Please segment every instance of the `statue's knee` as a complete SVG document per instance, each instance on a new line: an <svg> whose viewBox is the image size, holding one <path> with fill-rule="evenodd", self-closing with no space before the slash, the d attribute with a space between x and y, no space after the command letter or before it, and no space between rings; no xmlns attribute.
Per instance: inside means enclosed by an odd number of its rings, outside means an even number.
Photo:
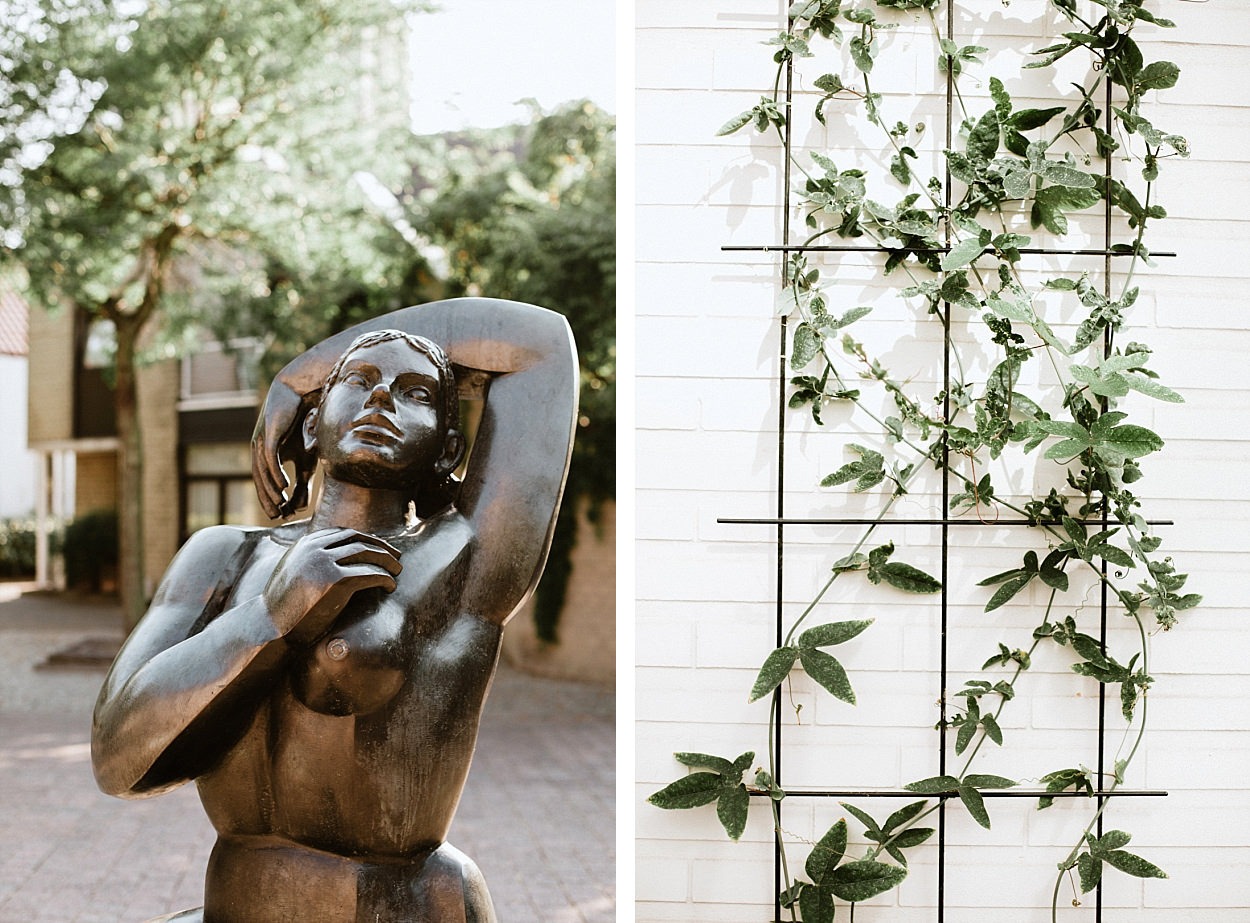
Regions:
<svg viewBox="0 0 1250 923"><path fill-rule="evenodd" d="M467 923L497 923L492 903L483 875L472 859L451 845L444 843L427 861L421 875L421 886L426 905L436 909L450 921L462 919ZM441 920L442 916L432 917Z"/></svg>

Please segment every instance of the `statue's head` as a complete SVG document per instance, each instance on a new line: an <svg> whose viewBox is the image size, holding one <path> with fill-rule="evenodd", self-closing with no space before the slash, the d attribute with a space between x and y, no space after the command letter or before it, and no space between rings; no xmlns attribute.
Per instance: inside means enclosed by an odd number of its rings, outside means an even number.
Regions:
<svg viewBox="0 0 1250 923"><path fill-rule="evenodd" d="M305 450L318 455L329 477L371 488L406 491L416 500L419 515L429 515L452 503L452 473L465 454L465 441L459 429L459 401L451 364L442 348L429 340L395 330L384 330L359 336L340 357L326 379L319 405L308 413L303 427Z"/></svg>

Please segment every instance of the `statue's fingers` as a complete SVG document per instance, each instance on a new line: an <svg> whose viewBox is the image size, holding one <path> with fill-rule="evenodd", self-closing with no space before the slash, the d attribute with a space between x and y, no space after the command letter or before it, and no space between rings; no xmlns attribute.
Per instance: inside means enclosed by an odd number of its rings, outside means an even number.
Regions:
<svg viewBox="0 0 1250 923"><path fill-rule="evenodd" d="M398 583L392 574L368 565L361 564L344 568L344 578L339 582L339 586L353 593L372 588L380 588L389 593L394 591Z"/></svg>
<svg viewBox="0 0 1250 923"><path fill-rule="evenodd" d="M402 564L397 557L384 550L355 543L334 549L341 553L335 560L340 566L347 567L364 564L380 568L392 575L398 575L402 570Z"/></svg>
<svg viewBox="0 0 1250 923"><path fill-rule="evenodd" d="M400 549L383 539L368 533L351 529L340 529L341 535L339 539L328 542L325 547L332 548L352 542L360 543L380 549L397 558L401 555Z"/></svg>
<svg viewBox="0 0 1250 923"><path fill-rule="evenodd" d="M289 483L286 475L278 461L277 454L271 448L268 440L258 435L253 439L252 450L252 475L259 499L265 511L270 518L278 518L287 499L285 492Z"/></svg>
<svg viewBox="0 0 1250 923"><path fill-rule="evenodd" d="M281 489L275 489L267 471L253 455L252 470L252 477L259 503L268 518L275 519L282 515L282 507L284 499Z"/></svg>

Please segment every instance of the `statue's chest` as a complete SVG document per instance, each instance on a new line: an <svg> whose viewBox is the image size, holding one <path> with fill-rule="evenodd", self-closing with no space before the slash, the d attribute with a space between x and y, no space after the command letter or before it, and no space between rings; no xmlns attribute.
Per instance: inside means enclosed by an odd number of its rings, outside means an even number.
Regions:
<svg viewBox="0 0 1250 923"><path fill-rule="evenodd" d="M369 714L388 704L399 692L421 654L421 622L428 633L440 630L431 619L420 619L422 602L391 598L375 590L356 594L328 632L309 646L293 651L290 679L292 693L299 702L316 712L336 716Z"/></svg>
<svg viewBox="0 0 1250 923"><path fill-rule="evenodd" d="M372 588L355 593L327 631L310 644L291 647L287 669L288 687L296 702L317 713L335 716L372 714L392 702L409 681L448 659L454 660L467 654L457 627L464 555L446 555L446 542L431 542L425 534L417 536L403 553L403 567L394 593ZM236 589L236 597L262 594L268 578L287 548L275 542L262 542Z"/></svg>

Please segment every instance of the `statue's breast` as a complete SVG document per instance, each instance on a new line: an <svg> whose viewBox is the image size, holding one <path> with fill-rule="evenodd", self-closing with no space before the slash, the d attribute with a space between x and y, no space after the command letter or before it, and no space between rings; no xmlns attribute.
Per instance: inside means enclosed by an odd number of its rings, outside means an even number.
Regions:
<svg viewBox="0 0 1250 923"><path fill-rule="evenodd" d="M369 714L389 703L400 690L410 670L412 641L406 629L406 611L401 601L389 598L380 590L357 593L331 630L296 659L291 672L292 691L299 701L314 711L337 716Z"/></svg>

